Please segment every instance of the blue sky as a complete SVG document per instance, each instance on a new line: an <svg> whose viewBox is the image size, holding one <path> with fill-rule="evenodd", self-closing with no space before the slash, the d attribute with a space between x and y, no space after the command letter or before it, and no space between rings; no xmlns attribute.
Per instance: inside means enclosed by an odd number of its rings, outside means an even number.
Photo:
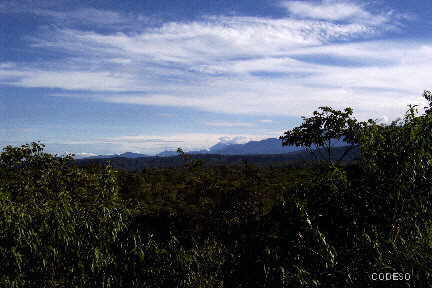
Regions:
<svg viewBox="0 0 432 288"><path fill-rule="evenodd" d="M386 122L401 116L409 103L422 104L421 92L431 88L432 62L432 5L427 1L349 1L324 0L320 1L249 1L244 0L142 1L0 0L0 147L27 143L38 140L47 145L47 151L54 153L70 152L79 155L121 153L127 151L154 154L163 150L182 147L186 150L204 149L219 142L239 143L278 136L301 122L300 116L308 115L319 106L329 105L335 108L353 107L358 119L374 118Z"/></svg>

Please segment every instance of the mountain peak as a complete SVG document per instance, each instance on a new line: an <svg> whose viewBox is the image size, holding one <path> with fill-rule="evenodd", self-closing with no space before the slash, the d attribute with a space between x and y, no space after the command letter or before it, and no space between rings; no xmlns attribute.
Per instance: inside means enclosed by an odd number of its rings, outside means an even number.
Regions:
<svg viewBox="0 0 432 288"><path fill-rule="evenodd" d="M243 144L234 143L239 141L228 141L224 138L221 138L219 143L212 146L207 150L192 151L186 152L189 154L209 154L232 155L255 155L284 154L303 150L305 147L289 146L282 146L282 140L276 138L269 138L258 141L250 141ZM151 157L148 155L130 152L126 152L121 154L107 155L101 155L88 157L85 159L118 158L116 157L131 158ZM164 151L157 154L156 156L163 157L179 156L176 151ZM331 144L336 147L347 145L344 141L334 139Z"/></svg>

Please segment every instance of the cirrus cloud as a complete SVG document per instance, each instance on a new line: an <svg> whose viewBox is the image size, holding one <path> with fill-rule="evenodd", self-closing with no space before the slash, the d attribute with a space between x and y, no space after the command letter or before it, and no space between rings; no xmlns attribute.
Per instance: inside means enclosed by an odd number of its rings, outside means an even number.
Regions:
<svg viewBox="0 0 432 288"><path fill-rule="evenodd" d="M357 21L376 24L387 22L387 18L385 15L373 14L357 3L349 1L324 0L319 2L295 1L285 1L280 4L284 7L293 15L304 18L308 18L326 20L349 20L350 22Z"/></svg>
<svg viewBox="0 0 432 288"><path fill-rule="evenodd" d="M190 108L219 113L298 116L306 114L317 106L326 105L338 107L353 106L362 118L385 114L392 118L400 114L408 103L417 102L422 90L428 87L432 63L430 43L415 43L407 45L403 42L371 40L399 25L400 18L389 12L376 13L368 10L367 6L348 1L298 2L300 1L283 2L292 16L281 18L212 16L189 22L170 22L157 26L144 27L139 24L135 31L126 33L115 29L116 22L131 23L136 19L117 13L113 23L106 23L111 31L99 32L67 27L60 27L54 30L42 29L39 34L28 37L32 48L59 55L59 59L25 63L0 63L0 84L31 88L59 88L67 91L52 96L82 97L98 101L130 104ZM81 21L90 15L87 10L72 11L71 21ZM60 19L64 15L58 12L45 13ZM221 122L214 125L228 124Z"/></svg>

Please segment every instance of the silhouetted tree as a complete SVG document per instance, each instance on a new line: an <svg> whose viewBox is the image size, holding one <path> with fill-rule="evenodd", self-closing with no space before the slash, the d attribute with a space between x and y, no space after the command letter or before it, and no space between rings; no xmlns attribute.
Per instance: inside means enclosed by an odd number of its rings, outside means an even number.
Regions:
<svg viewBox="0 0 432 288"><path fill-rule="evenodd" d="M313 149L323 149L327 152L327 159L329 163L332 162L332 140L342 140L350 145L340 158L339 161L343 159L347 154L351 150L358 146L358 132L361 128L376 123L372 120L368 120L367 122L359 122L354 118L352 117L353 111L351 108L345 108L344 111L336 110L330 107L319 107L320 111L314 111L312 117L302 117L303 123L299 126L285 132L279 139L283 140L282 146L286 146L292 145L299 146L304 146L314 154ZM321 150L317 150L317 154Z"/></svg>

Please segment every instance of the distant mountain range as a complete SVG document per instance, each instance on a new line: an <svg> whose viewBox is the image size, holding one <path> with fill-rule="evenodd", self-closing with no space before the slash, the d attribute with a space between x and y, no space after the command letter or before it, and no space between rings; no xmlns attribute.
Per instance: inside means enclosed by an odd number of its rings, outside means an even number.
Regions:
<svg viewBox="0 0 432 288"><path fill-rule="evenodd" d="M262 167L275 167L282 166L301 167L310 161L319 160L326 160L328 156L325 150L317 149L314 154L303 151L297 151L280 154L253 154L243 155L203 154L191 154L192 159L204 161L205 166L234 165L241 165L247 163ZM136 158L134 159L122 157L91 159L83 159L77 160L77 164L81 166L85 166L94 164L101 165L111 164L114 168L123 170L134 171L141 171L147 168L155 168L178 167L183 166L186 162L181 158L176 155L169 157L163 157L157 156ZM344 159L346 163L360 158L360 149L357 147L348 153ZM331 155L331 159L336 160L340 159L349 146L334 148Z"/></svg>
<svg viewBox="0 0 432 288"><path fill-rule="evenodd" d="M186 153L191 154L209 154L232 155L261 155L280 154L284 154L299 151L303 151L305 147L289 146L282 146L282 140L275 138L269 138L259 141L251 141L244 144L231 144L220 142L206 150L192 151ZM179 155L174 151L165 151L158 154L156 156L165 157L174 156ZM332 146L337 147L349 145L341 140L336 140L332 140Z"/></svg>
<svg viewBox="0 0 432 288"><path fill-rule="evenodd" d="M126 153L119 154L105 155L101 155L93 156L82 158L83 159L102 159L119 158L128 158L132 159L139 158L148 157L152 157L149 155L144 154L129 152L124 152Z"/></svg>
<svg viewBox="0 0 432 288"><path fill-rule="evenodd" d="M270 138L259 141L251 141L244 144L233 144L220 142L211 147L207 150L190 151L186 154L201 154L224 155L260 155L285 154L300 151L304 151L305 147L289 146L282 146L282 140L275 138ZM87 159L99 159L122 158L129 158L136 159L134 158L153 157L145 154L126 152L126 153L110 155L101 155L84 158ZM169 157L178 155L177 151L163 151L155 156L162 157ZM332 146L337 147L349 145L341 140L332 140Z"/></svg>

